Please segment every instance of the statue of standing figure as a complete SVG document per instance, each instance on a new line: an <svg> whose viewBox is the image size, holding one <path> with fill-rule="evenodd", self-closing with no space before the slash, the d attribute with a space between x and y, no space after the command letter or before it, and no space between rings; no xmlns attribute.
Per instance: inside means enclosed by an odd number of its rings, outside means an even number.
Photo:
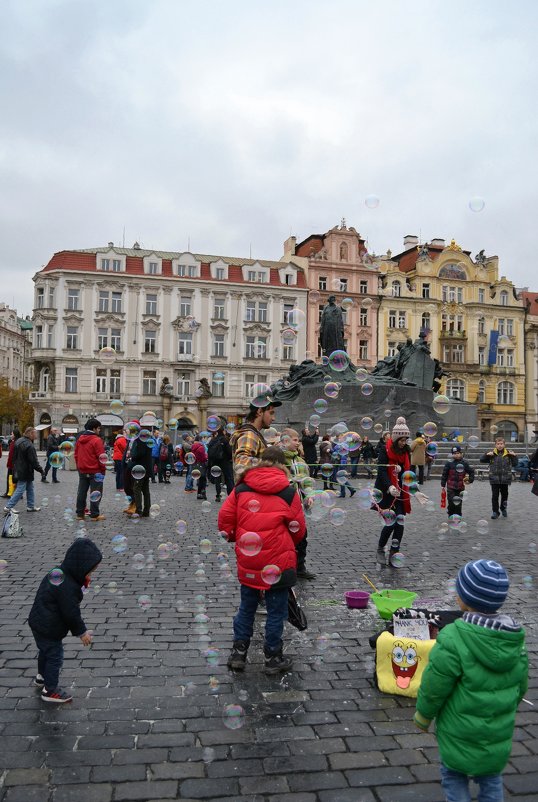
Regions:
<svg viewBox="0 0 538 802"><path fill-rule="evenodd" d="M337 350L345 350L344 343L344 325L342 311L340 307L336 305L336 297L331 295L322 312L320 324L319 339L323 354L328 356L333 352Z"/></svg>

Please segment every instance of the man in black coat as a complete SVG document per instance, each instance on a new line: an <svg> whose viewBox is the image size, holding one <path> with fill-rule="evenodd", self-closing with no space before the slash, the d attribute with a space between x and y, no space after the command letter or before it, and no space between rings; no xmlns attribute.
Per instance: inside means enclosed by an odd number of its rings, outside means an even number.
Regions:
<svg viewBox="0 0 538 802"><path fill-rule="evenodd" d="M33 444L36 436L36 428L28 427L22 436L15 443L13 455L13 478L17 485L12 496L4 508L4 512L10 512L26 492L27 502L27 511L32 512L41 510L35 504L34 472L37 471L43 475L43 469L38 461L36 450Z"/></svg>
<svg viewBox="0 0 538 802"><path fill-rule="evenodd" d="M309 428L302 429L302 443L305 462L308 464L310 476L316 478L320 468L318 460L316 445L319 438L319 430L317 427L312 433Z"/></svg>
<svg viewBox="0 0 538 802"><path fill-rule="evenodd" d="M46 452L47 460L44 472L41 481L43 482L47 482L47 476L52 466L52 482L55 483L59 483L57 476L58 467L55 467L51 465L50 459L50 455L58 451L61 440L59 428L53 427L51 430L46 442Z"/></svg>

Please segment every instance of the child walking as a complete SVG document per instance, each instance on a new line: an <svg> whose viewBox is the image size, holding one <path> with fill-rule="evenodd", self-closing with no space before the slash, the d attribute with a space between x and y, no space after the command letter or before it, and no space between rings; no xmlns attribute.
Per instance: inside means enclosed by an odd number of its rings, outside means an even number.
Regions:
<svg viewBox="0 0 538 802"><path fill-rule="evenodd" d="M80 603L83 597L82 587L89 587L90 575L102 560L102 554L96 545L87 538L77 538L69 548L60 567L52 570L42 579L29 615L28 621L38 649L38 671L33 684L42 689L41 698L46 702L60 704L72 701L72 696L59 687L59 676L63 661L63 640L69 631L88 647L92 641L92 635L87 629L80 612Z"/></svg>
<svg viewBox="0 0 538 802"><path fill-rule="evenodd" d="M238 484L227 498L219 512L218 519L219 529L227 534L228 540L235 543L238 577L241 587L240 607L233 621L234 643L226 665L233 670L240 671L244 670L253 629L255 613L263 591L267 612L264 648L266 675L272 675L288 671L292 665L292 659L283 655L283 627L288 615L288 589L296 583L296 546L304 536L306 527L300 496L289 483L290 477L285 465L285 456L279 447L270 447L263 452L261 462L254 467L246 470Z"/></svg>
<svg viewBox="0 0 538 802"><path fill-rule="evenodd" d="M419 688L414 722L426 732L432 720L436 718L436 734L441 760L441 783L448 802L470 802L468 779L472 776L480 788L478 799L482 802L503 802L502 772L510 756L516 709L527 688L528 666L524 630L512 617L499 611L507 596L510 581L503 566L493 560L481 559L466 564L459 572L456 582L457 601L464 613L463 617L443 628L433 648Z"/></svg>
<svg viewBox="0 0 538 802"><path fill-rule="evenodd" d="M441 481L441 488L447 488L447 512L448 516L455 514L462 515L461 493L464 491L466 483L472 484L474 480L474 469L467 461L463 459L463 454L460 446L455 446L451 448L452 459L446 462L444 466ZM459 504L454 503L455 496L459 500Z"/></svg>

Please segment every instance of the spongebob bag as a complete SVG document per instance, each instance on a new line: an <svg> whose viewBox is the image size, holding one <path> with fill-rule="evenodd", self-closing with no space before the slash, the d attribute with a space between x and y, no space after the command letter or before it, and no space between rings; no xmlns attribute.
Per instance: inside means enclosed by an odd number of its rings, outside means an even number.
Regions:
<svg viewBox="0 0 538 802"><path fill-rule="evenodd" d="M396 637L387 631L383 631L378 637L376 643L376 677L379 690L384 693L413 697L417 696L423 672L428 663L430 652L436 640L420 640L409 637Z"/></svg>

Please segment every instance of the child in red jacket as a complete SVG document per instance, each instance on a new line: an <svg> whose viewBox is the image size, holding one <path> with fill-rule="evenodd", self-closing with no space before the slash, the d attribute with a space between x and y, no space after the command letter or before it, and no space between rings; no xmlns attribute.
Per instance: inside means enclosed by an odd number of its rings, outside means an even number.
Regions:
<svg viewBox="0 0 538 802"><path fill-rule="evenodd" d="M301 500L295 489L290 485L283 452L277 446L266 449L259 464L245 472L219 512L218 521L219 529L227 534L228 540L235 543L238 579L241 585L241 603L233 622L234 642L227 664L230 669L244 671L257 607L263 591L267 610L264 650L266 674L272 675L288 671L292 665L291 658L283 656L282 633L288 614L288 589L296 583L297 558L295 548L304 536L306 528Z"/></svg>

